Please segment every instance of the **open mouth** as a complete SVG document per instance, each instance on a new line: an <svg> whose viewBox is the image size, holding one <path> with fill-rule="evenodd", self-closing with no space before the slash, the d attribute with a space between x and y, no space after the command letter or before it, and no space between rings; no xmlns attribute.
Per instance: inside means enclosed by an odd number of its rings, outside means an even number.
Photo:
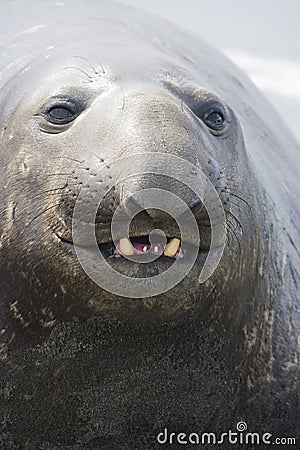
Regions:
<svg viewBox="0 0 300 450"><path fill-rule="evenodd" d="M117 258L135 255L151 255L159 257L162 256L175 259L184 258L184 251L181 246L181 240L175 237L168 240L165 244L161 242L150 242L149 236L143 236L127 238L122 238L115 244L112 242L105 244L99 244L99 247L104 257L109 258Z"/></svg>
<svg viewBox="0 0 300 450"><path fill-rule="evenodd" d="M147 220L133 220L130 224L129 230L122 237L122 223L118 230L118 235L112 239L112 232L110 223L104 223L88 224L84 222L80 222L80 233L76 235L76 246L87 249L87 251L97 245L104 258L114 264L118 261L122 264L125 260L129 262L142 263L160 261L167 264L177 260L184 262L190 260L190 255L194 255L196 251L202 254L206 254L210 247L211 235L211 229L210 224L204 223L198 223L198 228L200 235L183 227L184 232L184 236L176 223L170 222L166 223L152 223ZM72 250L74 247L73 237L71 228L67 227L64 233L55 233L58 239ZM123 229L126 230L125 224Z"/></svg>
<svg viewBox="0 0 300 450"><path fill-rule="evenodd" d="M185 261L189 259L190 253L194 254L196 248L199 253L206 254L210 247L211 230L209 226L201 226L199 231L201 236L199 243L196 236L190 235L183 240L180 231L173 227L161 226L157 227L163 232L157 234L154 232L153 227L139 224L131 230L128 237L122 237L116 240L112 241L111 231L109 227L97 224L95 228L95 236L98 247L104 258L111 261L121 261L126 259L137 263L142 262L150 262L156 260L172 261L179 260ZM71 233L63 235L59 233L54 233L59 240L70 248L74 250L74 243ZM85 237L83 232L82 239L75 245L88 249L93 247L95 242Z"/></svg>

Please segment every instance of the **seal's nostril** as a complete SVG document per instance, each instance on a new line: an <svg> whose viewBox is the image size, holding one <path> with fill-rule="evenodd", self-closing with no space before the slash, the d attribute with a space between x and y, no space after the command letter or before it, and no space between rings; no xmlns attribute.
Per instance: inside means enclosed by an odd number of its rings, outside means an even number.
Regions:
<svg viewBox="0 0 300 450"><path fill-rule="evenodd" d="M191 210L201 207L202 207L203 203L201 198L198 196L194 196L189 206Z"/></svg>
<svg viewBox="0 0 300 450"><path fill-rule="evenodd" d="M160 209L152 208L148 208L150 209L145 209L145 211L150 218L155 222L161 223L170 221L172 219L169 214Z"/></svg>
<svg viewBox="0 0 300 450"><path fill-rule="evenodd" d="M156 222L163 222L172 220L169 214L160 209L159 208L159 198L157 202L158 204L157 208L149 208L145 207L143 196L138 192L134 193L130 193L124 202L124 210L128 215L132 216L139 213L143 212L151 219Z"/></svg>
<svg viewBox="0 0 300 450"><path fill-rule="evenodd" d="M142 203L143 203L141 197L138 193L130 193L128 197L127 202L131 203L139 208L143 208Z"/></svg>
<svg viewBox="0 0 300 450"><path fill-rule="evenodd" d="M127 214L132 215L136 214L144 210L142 199L140 197L138 193L129 193L128 197L125 199L124 204L124 209Z"/></svg>

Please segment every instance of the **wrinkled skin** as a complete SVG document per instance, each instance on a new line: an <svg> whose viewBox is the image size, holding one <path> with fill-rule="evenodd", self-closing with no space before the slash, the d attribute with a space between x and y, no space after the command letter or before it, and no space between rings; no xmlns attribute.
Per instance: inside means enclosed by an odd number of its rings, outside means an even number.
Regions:
<svg viewBox="0 0 300 450"><path fill-rule="evenodd" d="M264 430L278 436L297 436L299 379L297 336L297 261L292 249L287 246L281 222L285 200L280 200L280 185L275 186L276 196L253 162L251 131L257 136L259 121L255 122L251 104L246 104L247 88L233 77L224 60L224 72L204 67L205 49L199 57L199 64L160 48L138 34L138 42L117 27L103 39L97 29L91 28L88 40L72 35L63 49L47 49L52 43L47 33L41 32L40 41L45 42L25 70L20 66L0 89L1 115L0 181L1 187L0 230L2 389L1 411L7 417L0 440L8 448L78 448L132 449L155 448L156 435L166 427L174 432L225 432L243 418L252 432ZM92 177L99 184L109 182L111 164L123 156L137 155L136 166L143 168L143 154L151 152L180 156L200 168L216 188L225 211L228 232L225 250L218 268L207 282L199 285L198 277L208 251L207 218L194 194L185 186L167 177L138 176L117 184L104 199L97 213L97 240L99 244L110 242L110 222L117 206L137 190L155 186L175 193L190 206L198 222L203 244L195 266L183 281L165 294L142 299L119 297L102 289L90 280L78 262L72 243L72 216L77 195ZM148 235L152 229L161 228L169 238L178 234L173 222L161 212L149 211L135 220L132 233L136 236ZM80 104L78 116L67 125L53 125L46 118L47 105L59 98ZM130 276L147 276L164 271L171 262L160 259L150 266L119 258L109 262L118 270ZM202 113L216 104L222 106L227 125L217 133L204 122ZM283 138L272 134L272 147L279 148ZM122 11L128 24L137 17L133 13ZM228 78L228 93L219 83L223 76ZM174 164L174 176L180 173L180 166ZM270 147L266 133L263 144ZM86 188L86 202L92 193ZM294 228L287 231L297 238ZM119 10L112 6L110 15Z"/></svg>

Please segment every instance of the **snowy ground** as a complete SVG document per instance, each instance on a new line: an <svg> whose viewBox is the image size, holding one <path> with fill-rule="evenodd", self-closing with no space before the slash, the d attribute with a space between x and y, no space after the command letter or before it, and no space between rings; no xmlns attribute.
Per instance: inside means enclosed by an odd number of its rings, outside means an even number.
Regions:
<svg viewBox="0 0 300 450"><path fill-rule="evenodd" d="M185 29L191 31L220 49L239 66L244 69L256 84L265 94L273 104L293 132L300 144L300 28L299 24L300 16L300 3L295 0L252 0L248 2L237 0L150 0L118 0L121 2L148 11L165 18Z"/></svg>

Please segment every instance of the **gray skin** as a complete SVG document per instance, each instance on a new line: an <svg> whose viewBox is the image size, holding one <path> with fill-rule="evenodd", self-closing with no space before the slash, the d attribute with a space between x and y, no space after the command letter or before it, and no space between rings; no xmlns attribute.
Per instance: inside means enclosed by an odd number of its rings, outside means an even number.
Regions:
<svg viewBox="0 0 300 450"><path fill-rule="evenodd" d="M130 9L104 2L66 2L4 2L2 6L0 77L0 196L1 402L1 448L94 449L147 449L162 448L156 442L157 433L167 427L170 432L216 432L236 431L236 423L244 419L250 432L269 432L275 437L288 436L299 437L299 243L299 149L283 122L249 80L221 54L207 45L159 20ZM136 190L154 186L171 191L187 202L196 217L203 243L195 266L181 283L163 295L141 299L118 297L95 285L81 268L72 245L72 214L78 193L91 176L99 183L107 183L110 178L110 165L121 156L160 152L180 156L203 170L217 190L225 210L228 232L225 250L218 268L205 284L199 285L198 277L209 247L207 218L199 201L188 188L172 179L148 175L126 180L105 197L97 213L97 240L99 244L110 241L109 225L116 207ZM179 236L174 222L157 210L150 210L133 222L132 236L147 235L154 228L162 228L168 237ZM133 263L121 258L110 263L126 275L147 276L164 271L171 261L160 259L151 265ZM66 126L49 124L47 112L53 99L60 104L62 99L76 103L78 116ZM203 113L219 105L227 122L223 131L215 132L204 122ZM136 158L137 167L143 168L143 157ZM181 168L174 165L174 177Z"/></svg>

